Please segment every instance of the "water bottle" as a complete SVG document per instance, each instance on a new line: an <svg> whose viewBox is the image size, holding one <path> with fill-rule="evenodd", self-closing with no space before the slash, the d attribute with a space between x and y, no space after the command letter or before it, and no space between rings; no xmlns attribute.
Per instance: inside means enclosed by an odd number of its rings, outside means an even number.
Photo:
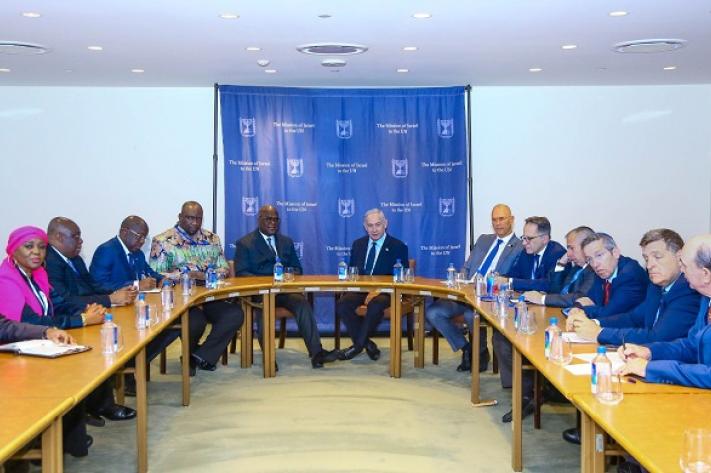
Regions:
<svg viewBox="0 0 711 473"><path fill-rule="evenodd" d="M348 266L345 262L343 258L341 258L339 263L338 264L338 279L339 281L343 281L347 280L348 272Z"/></svg>
<svg viewBox="0 0 711 473"><path fill-rule="evenodd" d="M527 306L525 300L525 296L521 295L515 305L514 312L514 328L518 330L520 326L523 315L525 312L527 315Z"/></svg>
<svg viewBox="0 0 711 473"><path fill-rule="evenodd" d="M450 262L448 267L447 270L446 281L446 285L449 287L454 287L456 282L455 277L456 279L456 270L453 263Z"/></svg>
<svg viewBox="0 0 711 473"><path fill-rule="evenodd" d="M561 336L561 331L557 324L558 322L557 317L550 317L550 325L546 328L544 336L544 354L546 359L551 359L556 357L552 355L551 349L555 342L557 338ZM561 354L557 354L559 359Z"/></svg>
<svg viewBox="0 0 711 473"><path fill-rule="evenodd" d="M509 302L509 297L508 293L504 291L500 291L496 299L496 308L497 314L501 319L505 319L509 313L507 313Z"/></svg>
<svg viewBox="0 0 711 473"><path fill-rule="evenodd" d="M183 269L181 276L181 281L182 295L187 296L191 295L192 291L192 280L191 280L188 268L187 267Z"/></svg>
<svg viewBox="0 0 711 473"><path fill-rule="evenodd" d="M494 291L494 287L496 276L494 272L491 272L487 274L486 279L486 295L490 297L493 296Z"/></svg>
<svg viewBox="0 0 711 473"><path fill-rule="evenodd" d="M114 323L112 314L106 313L104 317L104 322L100 330L102 349L102 353L106 355L116 354L119 350L119 332L120 328Z"/></svg>
<svg viewBox="0 0 711 473"><path fill-rule="evenodd" d="M150 314L148 305L145 300L145 294L139 294L135 302L135 323L136 329L140 330L144 330L150 326Z"/></svg>
<svg viewBox="0 0 711 473"><path fill-rule="evenodd" d="M171 282L166 278L163 282L163 286L161 292L161 299L162 307L164 311L168 311L174 307L173 292L173 288Z"/></svg>
<svg viewBox="0 0 711 473"><path fill-rule="evenodd" d="M397 259L396 262L393 267L393 282L395 283L399 283L403 282L403 266L401 262L401 259Z"/></svg>
<svg viewBox="0 0 711 473"><path fill-rule="evenodd" d="M205 273L206 287L208 289L216 289L217 285L218 277L213 265L209 264Z"/></svg>
<svg viewBox="0 0 711 473"><path fill-rule="evenodd" d="M279 257L276 257L276 261L273 268L273 278L275 283L279 283L283 282L284 278L284 267Z"/></svg>
<svg viewBox="0 0 711 473"><path fill-rule="evenodd" d="M591 369L591 391L597 397L602 393L609 392L611 383L611 363L606 355L606 348L600 345L597 349L597 356L593 359Z"/></svg>
<svg viewBox="0 0 711 473"><path fill-rule="evenodd" d="M486 283L485 278L481 273L477 272L475 275L475 281L476 295L480 298L486 294Z"/></svg>

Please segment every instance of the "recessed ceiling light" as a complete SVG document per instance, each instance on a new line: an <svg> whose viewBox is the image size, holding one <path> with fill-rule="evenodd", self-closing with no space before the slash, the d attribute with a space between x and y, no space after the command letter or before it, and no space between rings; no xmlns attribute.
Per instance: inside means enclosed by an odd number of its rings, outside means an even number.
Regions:
<svg viewBox="0 0 711 473"><path fill-rule="evenodd" d="M398 68L397 71L399 73L408 73L409 71L409 69L405 68Z"/></svg>
<svg viewBox="0 0 711 473"><path fill-rule="evenodd" d="M71 73L74 71L71 69L65 69L64 72L67 73Z"/></svg>
<svg viewBox="0 0 711 473"><path fill-rule="evenodd" d="M264 72L270 74L278 73L277 72L277 70L275 69L264 69Z"/></svg>
<svg viewBox="0 0 711 473"><path fill-rule="evenodd" d="M101 46L88 46L87 49L93 51L102 51L103 49L103 47Z"/></svg>
<svg viewBox="0 0 711 473"><path fill-rule="evenodd" d="M305 54L318 55L327 55L331 56L338 55L351 55L364 53L368 50L367 46L358 44L344 43L332 42L334 43L314 43L297 46L297 51Z"/></svg>
<svg viewBox="0 0 711 473"><path fill-rule="evenodd" d="M577 48L577 45L573 44L566 44L561 46L561 49L566 50L573 50Z"/></svg>
<svg viewBox="0 0 711 473"><path fill-rule="evenodd" d="M239 15L238 14L230 13L223 13L219 15L220 18L225 19L238 19L239 17Z"/></svg>
<svg viewBox="0 0 711 473"><path fill-rule="evenodd" d="M404 51L417 51L418 49L418 47L414 46L406 46L401 49Z"/></svg>
<svg viewBox="0 0 711 473"><path fill-rule="evenodd" d="M672 71L677 69L677 66L667 66L663 68L663 70L670 71Z"/></svg>
<svg viewBox="0 0 711 473"><path fill-rule="evenodd" d="M532 67L534 68L529 68L529 72L535 73L544 71L543 70L543 69L539 67Z"/></svg>
<svg viewBox="0 0 711 473"><path fill-rule="evenodd" d="M22 15L23 17L30 18L37 18L41 17L41 14L37 12L23 12Z"/></svg>
<svg viewBox="0 0 711 473"><path fill-rule="evenodd" d="M626 11L611 11L610 13L609 11L609 16L614 17L622 17L628 15L628 12Z"/></svg>
<svg viewBox="0 0 711 473"><path fill-rule="evenodd" d="M257 64L261 67L265 67L269 65L271 60L264 58L257 60Z"/></svg>
<svg viewBox="0 0 711 473"><path fill-rule="evenodd" d="M332 15L323 13L325 14L320 14L319 13L318 18L324 19L327 19L332 17Z"/></svg>
<svg viewBox="0 0 711 473"><path fill-rule="evenodd" d="M6 73L11 72L11 69L7 68L0 68L0 73Z"/></svg>
<svg viewBox="0 0 711 473"><path fill-rule="evenodd" d="M259 47L253 46L249 46L245 48L248 51L252 52L261 51L261 48Z"/></svg>
<svg viewBox="0 0 711 473"><path fill-rule="evenodd" d="M130 70L132 71L130 72L139 74L141 73L144 73L145 71L144 69L136 68Z"/></svg>
<svg viewBox="0 0 711 473"><path fill-rule="evenodd" d="M639 40L635 40L618 43L613 46L613 50L619 53L639 53L643 54L664 53L674 51L683 48L686 44L686 40L682 39L643 39Z"/></svg>
<svg viewBox="0 0 711 473"><path fill-rule="evenodd" d="M414 13L412 16L417 19L428 19L432 17L432 14L425 12L417 12L419 13Z"/></svg>

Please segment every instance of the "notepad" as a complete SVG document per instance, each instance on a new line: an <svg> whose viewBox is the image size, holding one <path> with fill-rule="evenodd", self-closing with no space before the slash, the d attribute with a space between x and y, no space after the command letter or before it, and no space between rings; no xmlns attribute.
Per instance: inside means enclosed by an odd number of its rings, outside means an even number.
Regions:
<svg viewBox="0 0 711 473"><path fill-rule="evenodd" d="M575 332L563 332L563 339L570 343L578 343L585 344L596 343L596 340L587 339L580 336Z"/></svg>
<svg viewBox="0 0 711 473"><path fill-rule="evenodd" d="M58 344L50 340L29 340L27 341L18 342L2 345L0 345L0 352L13 352L22 355L35 356L49 358L54 358L87 351L92 348L88 346L78 345L68 345Z"/></svg>
<svg viewBox="0 0 711 473"><path fill-rule="evenodd" d="M590 376L592 371L591 364L591 360L598 354L592 353L585 353L583 354L575 354L574 358L586 361L586 363L573 364L565 366L565 369L575 376ZM611 361L613 373L618 371L625 363L616 353L612 352L605 354Z"/></svg>

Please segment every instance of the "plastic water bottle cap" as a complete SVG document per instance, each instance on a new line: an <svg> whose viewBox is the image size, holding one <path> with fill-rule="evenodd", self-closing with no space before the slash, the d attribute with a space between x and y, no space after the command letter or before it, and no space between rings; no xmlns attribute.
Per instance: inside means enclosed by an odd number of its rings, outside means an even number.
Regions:
<svg viewBox="0 0 711 473"><path fill-rule="evenodd" d="M141 293L140 293L138 297L138 298L140 301L144 301L145 299L145 294Z"/></svg>
<svg viewBox="0 0 711 473"><path fill-rule="evenodd" d="M111 322L113 319L113 317L111 313L106 313L104 317L105 322Z"/></svg>
<svg viewBox="0 0 711 473"><path fill-rule="evenodd" d="M558 321L558 318L556 317L551 317L550 320L550 324L553 325L557 325Z"/></svg>
<svg viewBox="0 0 711 473"><path fill-rule="evenodd" d="M525 302L525 297L526 296L522 295L520 297L519 295L518 301L521 302Z"/></svg>
<svg viewBox="0 0 711 473"><path fill-rule="evenodd" d="M607 351L605 346L598 346L597 351L598 354L606 354L606 350Z"/></svg>
<svg viewBox="0 0 711 473"><path fill-rule="evenodd" d="M275 261L278 262L282 261L281 260L280 257L277 256Z"/></svg>
<svg viewBox="0 0 711 473"><path fill-rule="evenodd" d="M171 284L170 282L167 278L163 281L163 285L164 287L167 286L169 287Z"/></svg>

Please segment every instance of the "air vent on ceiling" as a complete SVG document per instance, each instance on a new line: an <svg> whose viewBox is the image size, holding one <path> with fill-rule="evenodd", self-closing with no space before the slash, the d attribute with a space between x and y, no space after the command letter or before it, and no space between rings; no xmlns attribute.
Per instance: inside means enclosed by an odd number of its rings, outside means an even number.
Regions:
<svg viewBox="0 0 711 473"><path fill-rule="evenodd" d="M331 68L345 67L348 63L344 60L335 58L329 58L321 61L321 65L324 67Z"/></svg>
<svg viewBox="0 0 711 473"><path fill-rule="evenodd" d="M343 43L337 43L314 43L302 45L297 47L297 50L305 54L318 55L348 55L361 54L369 50L366 46L357 44Z"/></svg>
<svg viewBox="0 0 711 473"><path fill-rule="evenodd" d="M13 55L36 55L48 53L48 48L38 44L27 43L14 41L4 41L0 40L0 54Z"/></svg>
<svg viewBox="0 0 711 473"><path fill-rule="evenodd" d="M682 48L685 46L686 40L678 39L644 39L642 40L637 40L621 42L614 45L614 51L621 53L641 53L646 54L668 52Z"/></svg>

